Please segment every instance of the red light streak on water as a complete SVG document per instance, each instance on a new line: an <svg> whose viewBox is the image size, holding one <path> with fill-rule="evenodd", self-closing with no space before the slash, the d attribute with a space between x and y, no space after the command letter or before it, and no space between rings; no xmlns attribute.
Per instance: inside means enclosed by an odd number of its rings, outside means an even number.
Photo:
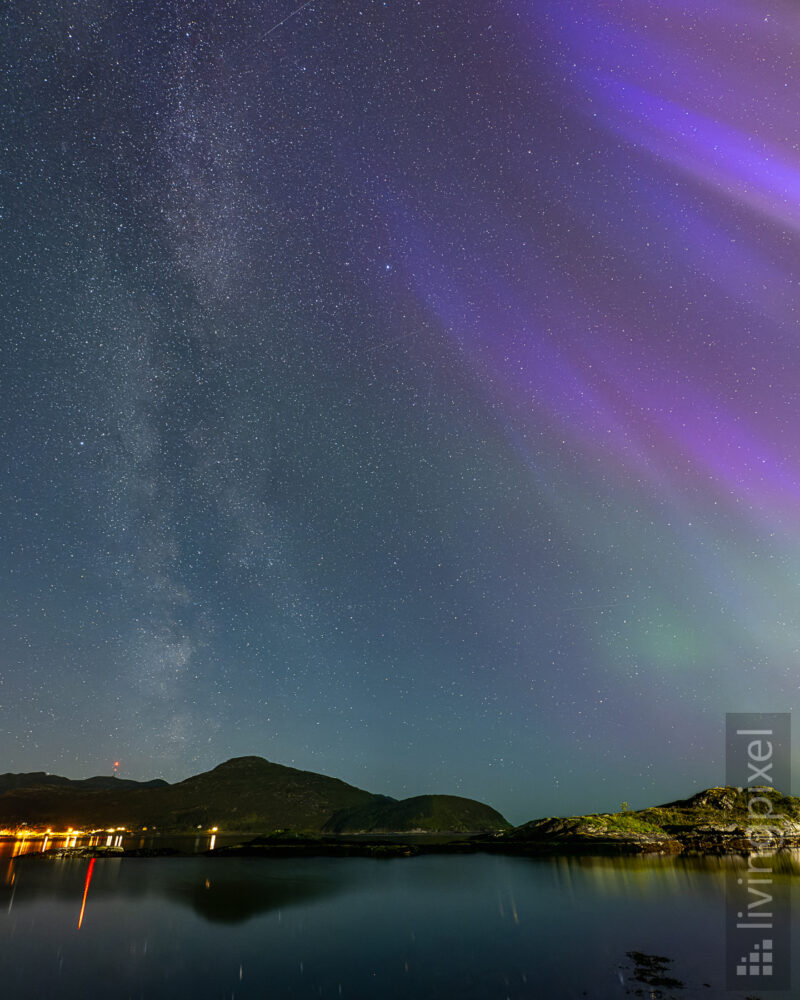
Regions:
<svg viewBox="0 0 800 1000"><path fill-rule="evenodd" d="M93 873L95 858L91 858L86 875L85 885L82 903L78 923L78 929L80 929L82 925L88 893Z"/></svg>

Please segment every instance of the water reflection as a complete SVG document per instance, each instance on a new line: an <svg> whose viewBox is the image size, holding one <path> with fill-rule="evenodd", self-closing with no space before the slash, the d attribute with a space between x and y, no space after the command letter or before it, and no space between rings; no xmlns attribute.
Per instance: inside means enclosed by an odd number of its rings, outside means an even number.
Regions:
<svg viewBox="0 0 800 1000"><path fill-rule="evenodd" d="M126 858L73 859L9 858L0 868L0 981L15 1000L55 996L62 1000L85 1000L113 981L118 995L155 1000L186 996L263 1000L264 996L364 1000L531 1000L548 997L612 1000L638 994L628 952L672 958L671 972L687 984L681 1000L741 1000L742 994L726 992L723 978L725 877L735 858L519 858L475 854L387 860L368 859ZM800 852L775 859L785 878L800 874Z"/></svg>
<svg viewBox="0 0 800 1000"><path fill-rule="evenodd" d="M88 894L92 879L96 858L90 858L88 866L86 876L82 901L78 921L78 929L81 928L85 911Z"/></svg>
<svg viewBox="0 0 800 1000"><path fill-rule="evenodd" d="M190 906L194 912L208 921L233 924L248 920L255 916L333 895L345 887L329 881L270 880L266 881L226 877L223 873L215 872L204 879L168 886L165 894L171 899Z"/></svg>
<svg viewBox="0 0 800 1000"><path fill-rule="evenodd" d="M46 899L60 903L74 903L78 928L82 925L88 905L113 903L125 906L135 906L145 897L158 896L188 908L207 921L232 924L246 921L255 916L332 895L346 887L347 883L331 875L324 877L288 874L280 860L256 862L243 878L240 864L223 859L138 859L104 858L47 860L34 857L8 863L0 890L0 908L7 909L39 905Z"/></svg>

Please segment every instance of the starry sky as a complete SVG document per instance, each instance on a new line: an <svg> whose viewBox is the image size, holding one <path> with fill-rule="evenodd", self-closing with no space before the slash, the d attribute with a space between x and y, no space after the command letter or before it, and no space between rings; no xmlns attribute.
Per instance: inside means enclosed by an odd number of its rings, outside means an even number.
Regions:
<svg viewBox="0 0 800 1000"><path fill-rule="evenodd" d="M797 54L800 14L792 0L309 0L47 0L3 5L0 35L0 567L0 771L48 770L74 777L107 772L118 758L122 777L181 779L236 755L256 754L398 797L436 790L483 799L518 823L539 815L652 804L724 782L724 712L791 710L800 700L800 170Z"/></svg>

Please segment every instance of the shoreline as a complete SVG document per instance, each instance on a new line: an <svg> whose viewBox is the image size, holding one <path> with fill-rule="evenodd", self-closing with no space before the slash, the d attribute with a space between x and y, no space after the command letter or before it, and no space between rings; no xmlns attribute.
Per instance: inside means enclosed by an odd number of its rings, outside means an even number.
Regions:
<svg viewBox="0 0 800 1000"><path fill-rule="evenodd" d="M739 844L722 843L700 847L686 847L674 841L671 845L622 842L569 843L543 842L492 842L477 835L469 838L437 841L422 837L418 839L386 836L381 838L363 837L276 840L272 838L256 838L238 843L200 851L155 845L131 848L104 845L64 847L18 854L8 860L35 859L41 860L155 858L263 858L364 857L382 859L419 857L427 855L450 855L487 854L536 858L602 858L637 859L657 857L664 858L746 858L755 852L741 849ZM800 850L799 844L784 846L774 853L790 857Z"/></svg>

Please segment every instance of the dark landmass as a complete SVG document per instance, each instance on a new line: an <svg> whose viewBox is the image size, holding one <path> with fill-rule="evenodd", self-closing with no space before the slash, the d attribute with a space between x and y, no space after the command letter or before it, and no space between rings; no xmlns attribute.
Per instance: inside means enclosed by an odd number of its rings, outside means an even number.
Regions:
<svg viewBox="0 0 800 1000"><path fill-rule="evenodd" d="M503 830L512 828L503 816L490 807L474 800L455 796L441 795L422 795L398 801L388 800L373 802L336 812L324 825L323 830L329 833L390 833L398 831L421 832L446 831L456 833L473 833L477 831Z"/></svg>
<svg viewBox="0 0 800 1000"><path fill-rule="evenodd" d="M482 848L470 838L453 834L416 834L412 833L387 835L359 834L351 835L322 834L285 829L266 834L241 844L226 846L205 852L208 856L219 857L369 857L378 858L411 857L423 854L442 853L473 853Z"/></svg>
<svg viewBox="0 0 800 1000"><path fill-rule="evenodd" d="M761 826L780 830L780 843L764 838L763 849L800 847L800 798L785 796L771 789L763 790L764 801L753 806L760 813L769 813L773 818L752 813L747 808L755 793L730 787L719 787L702 791L689 798L642 810L568 817L549 817L532 821L512 829L479 839L492 849L516 853L669 854L753 854L756 841L752 829Z"/></svg>
<svg viewBox="0 0 800 1000"><path fill-rule="evenodd" d="M752 828L764 824L780 830L780 842L763 840L762 849L800 848L800 799L764 789L757 813L769 813L773 820L751 813L753 791L725 787L711 788L684 799L636 811L535 819L513 829L497 811L482 803L457 796L425 795L399 800L377 795L330 777L275 764L258 757L242 757L173 785L160 781L140 783L98 777L79 782L42 773L0 776L0 825L95 829L111 826L166 834L218 828L226 833L260 834L234 847L219 847L214 855L291 856L316 855L392 857L425 853L481 851L530 855L565 854L748 854L757 850ZM150 846L138 852L150 856L163 852ZM95 856L107 856L100 848Z"/></svg>
<svg viewBox="0 0 800 1000"><path fill-rule="evenodd" d="M58 788L80 791L94 791L98 790L115 791L139 788L153 788L167 786L167 782L162 779L155 779L143 782L111 776L97 776L85 779L71 779L43 772L31 772L29 773L10 773L0 774L0 795L12 790L27 789Z"/></svg>
<svg viewBox="0 0 800 1000"><path fill-rule="evenodd" d="M15 827L24 824L33 827L97 829L111 826L174 833L217 827L227 832L256 833L282 828L321 832L332 821L337 832L379 829L401 834L411 830L485 831L506 829L511 825L493 809L473 800L450 796L423 796L401 802L360 789L334 778L273 763L257 756L236 758L175 785L161 781L142 783L103 778L77 782L42 773L30 775L5 775L5 786L0 784L0 826Z"/></svg>
<svg viewBox="0 0 800 1000"><path fill-rule="evenodd" d="M417 805L423 797L373 807L360 807L340 817L334 816L321 834L311 835L301 831L281 830L239 845L221 848L211 853L218 856L352 856L393 857L435 853L463 853L479 851L521 855L636 855L659 854L715 855L755 853L758 841L754 830L763 824L782 833L780 843L765 839L760 846L766 850L800 847L800 800L767 789L758 808L771 813L761 821L747 809L752 795L733 788L712 788L686 799L643 810L569 817L546 817L512 828L477 834L453 829L450 837L410 836L378 836L386 817L396 816L398 807L406 807L400 814L412 830L424 830ZM442 797L445 822L431 824L440 830L453 823L446 806L454 797ZM341 830L359 827L359 835L343 836ZM486 819L486 812L472 813L465 808L465 816Z"/></svg>

